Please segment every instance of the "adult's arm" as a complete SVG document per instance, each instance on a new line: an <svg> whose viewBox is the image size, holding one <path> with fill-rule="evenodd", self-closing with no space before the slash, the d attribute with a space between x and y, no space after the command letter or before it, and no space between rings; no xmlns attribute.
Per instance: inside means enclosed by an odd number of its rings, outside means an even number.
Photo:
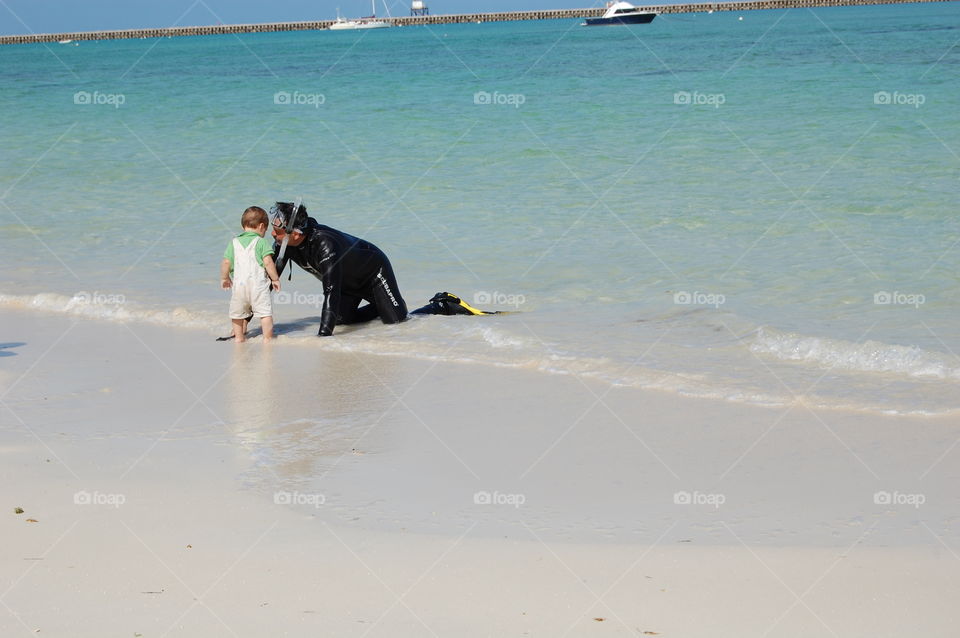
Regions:
<svg viewBox="0 0 960 638"><path fill-rule="evenodd" d="M316 267L320 273L325 297L321 317L321 324L317 336L331 336L340 314L341 293L342 285L342 271L340 262L342 257L339 253L337 244L331 236L319 232L314 239L316 252L314 254Z"/></svg>
<svg viewBox="0 0 960 638"><path fill-rule="evenodd" d="M272 289L275 291L280 291L281 287L279 279L279 274L276 269L272 254L268 254L263 257L263 265L270 279Z"/></svg>

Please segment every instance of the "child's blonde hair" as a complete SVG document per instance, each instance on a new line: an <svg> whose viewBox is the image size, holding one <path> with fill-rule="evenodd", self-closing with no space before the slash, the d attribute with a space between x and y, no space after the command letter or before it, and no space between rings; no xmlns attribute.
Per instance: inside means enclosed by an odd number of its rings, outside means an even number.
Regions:
<svg viewBox="0 0 960 638"><path fill-rule="evenodd" d="M243 228L256 228L261 224L269 224L268 216L265 210L257 206L250 206L243 213L241 221Z"/></svg>

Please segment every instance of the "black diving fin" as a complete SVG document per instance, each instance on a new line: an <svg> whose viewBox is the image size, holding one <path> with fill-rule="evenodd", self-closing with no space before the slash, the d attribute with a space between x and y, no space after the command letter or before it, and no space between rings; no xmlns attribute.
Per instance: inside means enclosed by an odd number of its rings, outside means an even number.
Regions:
<svg viewBox="0 0 960 638"><path fill-rule="evenodd" d="M423 314L444 315L448 316L455 315L486 315L505 314L500 311L487 311L478 309L470 305L459 297L448 292L438 292L429 300L428 304L418 309L411 312L410 314Z"/></svg>

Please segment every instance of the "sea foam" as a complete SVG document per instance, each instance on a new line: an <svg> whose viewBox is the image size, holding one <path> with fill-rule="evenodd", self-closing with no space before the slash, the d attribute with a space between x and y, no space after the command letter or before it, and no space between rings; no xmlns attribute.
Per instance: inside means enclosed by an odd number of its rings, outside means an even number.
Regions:
<svg viewBox="0 0 960 638"><path fill-rule="evenodd" d="M861 343L778 331L768 328L761 328L750 346L751 351L758 354L771 355L780 360L805 362L822 368L860 372L887 373L914 378L930 378L960 381L960 361L954 356L922 349L918 347L898 345L869 340Z"/></svg>

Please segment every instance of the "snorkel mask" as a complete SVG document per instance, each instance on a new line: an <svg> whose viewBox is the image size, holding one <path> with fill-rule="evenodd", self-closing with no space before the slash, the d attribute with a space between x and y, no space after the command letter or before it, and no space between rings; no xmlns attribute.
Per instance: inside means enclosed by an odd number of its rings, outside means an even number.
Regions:
<svg viewBox="0 0 960 638"><path fill-rule="evenodd" d="M307 211L299 199L296 204L289 202L276 202L269 212L271 223L274 228L281 229L287 234L295 230L302 232L307 218Z"/></svg>

